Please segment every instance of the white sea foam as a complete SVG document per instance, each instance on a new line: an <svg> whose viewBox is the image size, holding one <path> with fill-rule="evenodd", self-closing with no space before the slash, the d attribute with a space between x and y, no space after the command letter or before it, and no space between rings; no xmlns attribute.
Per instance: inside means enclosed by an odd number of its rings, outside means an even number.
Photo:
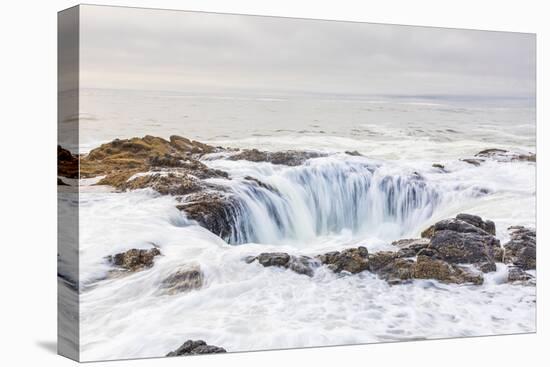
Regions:
<svg viewBox="0 0 550 367"><path fill-rule="evenodd" d="M371 251L392 250L391 241L405 237L416 237L427 225L463 211L496 221L497 237L505 242L509 225L535 226L535 164L524 162L485 162L480 168L458 160L490 147L528 151L534 151L533 111L522 109L492 109L423 105L348 101L343 111L341 101L242 99L169 98L115 95L105 98L96 92L82 96L82 108L102 117L95 121L83 121L81 138L86 150L111 139L152 134L166 137L173 133L221 145L272 150L309 148L331 153L327 158L312 159L302 166L290 167L206 157L204 164L227 171L232 180L218 180L245 203L239 219L249 226L247 237L229 239L232 245L190 221L176 208L177 200L145 190L114 194L87 185L96 181L80 182L80 334L82 360L163 356L189 339L201 339L232 351L530 332L535 330L535 287L506 284L506 266L498 264L496 272L485 275L483 286L446 285L427 279L393 287L369 272L356 275L336 274L321 266L312 278L279 268L265 268L256 263L246 264L243 257L273 250L308 255L362 245ZM123 277L105 278L112 269L105 257L132 248L149 248L157 245L162 253L152 268ZM185 265L200 264L206 283L201 289L170 296L158 291L161 281ZM245 176L252 176L275 188L278 194L245 184ZM365 157L352 157L342 152L357 150ZM444 164L447 174L431 166L436 162ZM163 122L157 126L149 122L150 117Z"/></svg>

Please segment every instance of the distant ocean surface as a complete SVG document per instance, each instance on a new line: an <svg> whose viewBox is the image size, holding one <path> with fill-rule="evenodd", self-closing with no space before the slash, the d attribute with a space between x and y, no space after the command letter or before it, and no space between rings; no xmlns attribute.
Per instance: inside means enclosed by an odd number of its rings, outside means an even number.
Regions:
<svg viewBox="0 0 550 367"><path fill-rule="evenodd" d="M536 226L536 169L534 163L487 161L479 167L460 161L488 148L500 148L520 153L535 152L535 107L525 100L425 97L300 96L231 94L201 95L165 92L149 92L84 89L80 94L80 153L84 153L116 138L178 135L214 145L265 150L309 149L332 153L329 157L317 158L300 167L275 166L268 163L218 159L204 160L204 164L229 172L228 188L256 209L243 218L254 232L254 243L230 244L188 220L175 207L176 199L145 190L113 194L82 181L80 199L81 350L84 360L129 357L154 357L166 354L188 339L202 339L235 351L528 332L535 331L535 287L506 284L507 268L499 263L497 271L486 275L483 286L446 285L424 279L393 287L369 272L345 277L320 268L311 278L288 271L244 264L243 257L271 251L310 255L362 245L372 252L395 249L391 241L419 236L421 231L436 221L463 213L477 214L496 223L496 237L505 243L510 225ZM101 280L111 268L104 257L132 248L147 248L152 243L159 245L163 255L152 268L121 279ZM205 288L176 296L160 296L154 292L159 282L184 263L197 263L205 271ZM275 199L268 203L271 210L279 210L285 231L270 230L270 218L262 208L266 203L245 190L238 179L250 175L276 188L284 200ZM424 183L413 208L404 191L412 174L421 176ZM435 162L446 166L446 174L431 166ZM75 124L75 117L67 115L65 124ZM361 169L368 165L376 168L374 174ZM395 204L400 209L397 214L386 209ZM362 214L357 218L347 218L351 211ZM388 182L394 182L397 191L389 191ZM362 156L351 156L345 153L357 151ZM348 194L352 188L358 192L352 196Z"/></svg>

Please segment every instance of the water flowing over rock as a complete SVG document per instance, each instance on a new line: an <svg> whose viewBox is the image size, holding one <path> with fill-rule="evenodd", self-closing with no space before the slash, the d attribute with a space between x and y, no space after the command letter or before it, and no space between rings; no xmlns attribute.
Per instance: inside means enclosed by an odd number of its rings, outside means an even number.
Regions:
<svg viewBox="0 0 550 367"><path fill-rule="evenodd" d="M519 267L515 266L510 266L508 269L508 276L507 281L511 283L518 283L526 285L535 285L535 281L534 277Z"/></svg>
<svg viewBox="0 0 550 367"><path fill-rule="evenodd" d="M168 294L173 295L195 289L198 289L202 287L204 282L204 276L199 265L189 265L191 266L186 266L178 270L166 278L161 283L161 289Z"/></svg>
<svg viewBox="0 0 550 367"><path fill-rule="evenodd" d="M536 162L536 154L530 152L525 154L508 151L503 149L492 148L481 151L474 156L480 158L492 159L498 161L504 162L513 161L519 161Z"/></svg>
<svg viewBox="0 0 550 367"><path fill-rule="evenodd" d="M510 263L524 270L536 269L536 234L535 230L521 226L513 226L508 228L510 235L510 241L504 245L504 260L506 263Z"/></svg>
<svg viewBox="0 0 550 367"><path fill-rule="evenodd" d="M297 273L309 276L313 276L315 264L315 262L312 258L305 256L292 256L286 253L280 252L274 253L262 253L257 256L248 257L244 260L248 263L256 261L264 267L279 267L289 269Z"/></svg>
<svg viewBox="0 0 550 367"><path fill-rule="evenodd" d="M188 340L174 351L170 352L165 356L169 357L187 355L205 354L222 353L226 353L225 349L221 347L211 345L207 345L207 343L202 340Z"/></svg>
<svg viewBox="0 0 550 367"><path fill-rule="evenodd" d="M307 159L322 157L327 155L322 153L309 151L296 151L296 150L276 152L268 152L255 149L245 149L228 157L229 160L245 160L253 162L267 162L278 165L295 166L302 165Z"/></svg>
<svg viewBox="0 0 550 367"><path fill-rule="evenodd" d="M127 251L122 253L118 253L108 258L113 264L131 272L135 272L141 270L152 267L154 263L154 257L158 256L161 254L160 250L156 248L150 249L131 249Z"/></svg>

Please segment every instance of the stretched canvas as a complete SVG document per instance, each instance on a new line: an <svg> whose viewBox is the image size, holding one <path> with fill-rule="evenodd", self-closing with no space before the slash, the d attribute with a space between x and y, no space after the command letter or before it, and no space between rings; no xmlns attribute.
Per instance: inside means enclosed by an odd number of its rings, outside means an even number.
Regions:
<svg viewBox="0 0 550 367"><path fill-rule="evenodd" d="M103 6L82 5L59 12L58 223L59 354L82 361L172 356L526 333L536 331L536 164L535 63L536 39L534 34Z"/></svg>

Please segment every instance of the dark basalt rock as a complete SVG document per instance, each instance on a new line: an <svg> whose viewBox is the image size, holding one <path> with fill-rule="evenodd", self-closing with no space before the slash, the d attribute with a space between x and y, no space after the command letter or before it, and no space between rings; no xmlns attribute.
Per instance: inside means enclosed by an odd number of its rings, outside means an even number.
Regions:
<svg viewBox="0 0 550 367"><path fill-rule="evenodd" d="M185 212L187 218L194 220L208 230L226 240L233 236L236 226L235 219L238 213L241 209L239 203L235 198L216 192L199 192L188 196L182 204L175 206L180 210Z"/></svg>
<svg viewBox="0 0 550 367"><path fill-rule="evenodd" d="M456 219L461 220L483 230L488 233L494 235L496 234L496 229L494 221L487 220L483 221L481 217L474 215L467 214L461 213L456 216Z"/></svg>
<svg viewBox="0 0 550 367"><path fill-rule="evenodd" d="M522 269L520 267L514 266L510 266L508 269L508 276L507 281L511 283L513 283L534 284L534 277L526 272Z"/></svg>
<svg viewBox="0 0 550 367"><path fill-rule="evenodd" d="M345 151L345 154L352 156L364 156L356 150L354 151Z"/></svg>
<svg viewBox="0 0 550 367"><path fill-rule="evenodd" d="M451 264L445 261L422 255L419 255L413 269L413 278L418 279L434 279L446 283L460 284L467 283L472 283L476 285L479 285L483 283L483 276L480 274L475 274L469 271L468 269Z"/></svg>
<svg viewBox="0 0 550 367"><path fill-rule="evenodd" d="M446 173L445 167L444 165L437 163L435 163L431 165L433 166L431 167L435 168L440 169L438 170L445 171Z"/></svg>
<svg viewBox="0 0 550 367"><path fill-rule="evenodd" d="M269 267L274 266L289 269L299 274L310 276L313 276L314 270L316 266L314 259L304 256L292 256L286 253L278 252L272 253L262 253L257 256L248 257L244 260L248 263L256 261L265 267Z"/></svg>
<svg viewBox="0 0 550 367"><path fill-rule="evenodd" d="M108 259L110 261L115 265L120 267L128 271L133 272L146 269L152 267L154 263L154 257L155 257L161 254L160 250L156 248L150 249L131 249L125 252L116 254L113 256L109 256Z"/></svg>
<svg viewBox="0 0 550 367"><path fill-rule="evenodd" d="M199 266L195 265L185 267L177 271L166 278L161 282L161 289L168 294L172 295L184 292L195 289L198 289L202 287L204 280L204 276Z"/></svg>
<svg viewBox="0 0 550 367"><path fill-rule="evenodd" d="M513 226L508 229L510 234L510 241L504 245L504 263L510 263L524 270L536 269L536 234L535 230L521 226Z"/></svg>
<svg viewBox="0 0 550 367"><path fill-rule="evenodd" d="M361 247L346 249L340 252L336 251L323 254L316 257L321 263L328 266L332 271L339 272L345 271L354 274L361 272L368 269L368 258L369 254L366 247L360 246Z"/></svg>
<svg viewBox="0 0 550 367"><path fill-rule="evenodd" d="M226 159L233 160L245 160L255 162L269 162L278 165L297 166L302 164L308 159L326 156L326 154L317 152L303 151L293 151L295 150L288 151L272 152L260 151L256 149L244 149L238 153L231 155Z"/></svg>
<svg viewBox="0 0 550 367"><path fill-rule="evenodd" d="M429 246L430 240L422 237L421 239L403 239L396 241L392 242L392 245L398 247L399 249L397 253L397 257L413 257L417 255L420 251L425 249Z"/></svg>
<svg viewBox="0 0 550 367"><path fill-rule="evenodd" d="M473 159L467 158L469 159L461 159L461 161L468 163L475 166L480 166L481 164L484 160L478 159Z"/></svg>
<svg viewBox="0 0 550 367"><path fill-rule="evenodd" d="M502 149L493 148L489 149L483 150L476 154L474 157L491 159L503 162L515 161L519 161L536 162L536 154L532 153L522 154L509 151Z"/></svg>
<svg viewBox="0 0 550 367"><path fill-rule="evenodd" d="M174 351L167 353L169 354L165 355L169 357L176 356L202 354L223 353L227 353L225 349L221 347L211 345L207 345L203 340L188 340Z"/></svg>

